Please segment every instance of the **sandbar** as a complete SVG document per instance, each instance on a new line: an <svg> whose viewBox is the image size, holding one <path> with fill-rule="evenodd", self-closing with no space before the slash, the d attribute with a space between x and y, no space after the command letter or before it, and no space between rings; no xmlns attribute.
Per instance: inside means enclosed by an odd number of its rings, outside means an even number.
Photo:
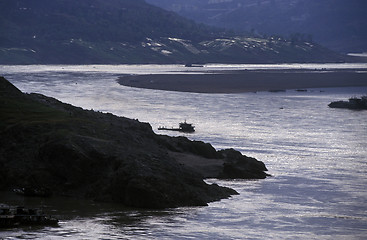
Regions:
<svg viewBox="0 0 367 240"><path fill-rule="evenodd" d="M352 87L367 86L367 70L302 70L238 70L236 71L200 72L181 74L183 73L179 73L139 75L129 75L120 77L118 81L121 85L138 88L155 89L171 91L191 92L202 93L236 93L266 91L278 91L290 89L329 88L327 87Z"/></svg>

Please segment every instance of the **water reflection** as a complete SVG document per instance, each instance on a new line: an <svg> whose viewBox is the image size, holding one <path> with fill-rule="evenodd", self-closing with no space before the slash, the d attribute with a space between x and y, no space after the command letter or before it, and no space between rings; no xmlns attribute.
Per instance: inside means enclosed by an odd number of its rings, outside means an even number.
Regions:
<svg viewBox="0 0 367 240"><path fill-rule="evenodd" d="M0 232L0 238L19 239L45 238L50 239L189 239L364 239L367 234L367 192L365 187L367 183L367 129L366 112L330 109L326 105L331 101L367 93L367 88L314 89L307 92L290 91L278 93L214 94L181 93L129 88L118 85L115 81L119 74L148 71L180 71L182 67L172 66L142 69L137 66L79 66L22 66L16 68L9 67L0 69L9 80L22 90L28 92L39 92L88 109L100 110L148 122L156 129L159 125L174 126L185 119L196 124L196 134L187 135L191 139L209 142L219 149L232 147L265 162L273 177L257 181L229 181L207 180L236 189L241 195L210 204L205 207L169 209L158 211L125 208L119 205L98 203L65 198L47 199L25 199L16 195L0 193L0 201L11 205L40 206L48 213L60 218L60 227L7 230ZM166 132L174 137L179 133Z"/></svg>

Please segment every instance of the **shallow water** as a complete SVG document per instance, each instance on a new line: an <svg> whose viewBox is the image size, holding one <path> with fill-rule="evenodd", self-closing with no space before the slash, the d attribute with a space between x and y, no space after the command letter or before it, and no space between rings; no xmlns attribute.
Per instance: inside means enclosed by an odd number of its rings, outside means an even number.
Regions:
<svg viewBox="0 0 367 240"><path fill-rule="evenodd" d="M207 180L236 189L240 195L201 207L170 209L162 211L147 211L123 208L119 206L67 199L26 199L10 194L0 194L0 203L34 206L41 204L47 212L57 216L61 220L59 228L40 228L7 230L0 232L0 238L15 239L32 239L36 238L57 239L212 239L365 239L367 233L367 112L328 108L327 103L367 93L367 88L342 88L310 89L306 92L289 91L276 93L212 94L184 93L132 88L121 86L116 82L117 77L126 74L184 72L188 69L175 65L137 65L37 66L26 66L0 66L0 73L22 90L28 92L38 92L84 108L108 112L150 123L158 134L180 135L179 133L157 131L158 126L176 127L180 121L186 120L195 124L197 131L193 134L186 134L190 139L211 142L216 149L233 147L246 155L254 157L264 162L273 176L264 180L250 181L229 181ZM212 69L291 68L346 68L346 65L293 65L214 65L207 67ZM356 67L367 69L366 63ZM347 65L352 69L356 65Z"/></svg>

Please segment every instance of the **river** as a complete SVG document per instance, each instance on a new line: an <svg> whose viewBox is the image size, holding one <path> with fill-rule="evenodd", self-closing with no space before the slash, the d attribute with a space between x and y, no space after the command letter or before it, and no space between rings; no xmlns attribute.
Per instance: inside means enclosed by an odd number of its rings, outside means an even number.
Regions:
<svg viewBox="0 0 367 240"><path fill-rule="evenodd" d="M236 189L241 194L228 199L211 203L206 207L192 207L161 210L143 210L126 208L121 206L66 198L36 199L26 199L10 193L0 193L0 203L13 205L42 206L44 210L60 219L59 227L9 229L0 231L0 239L218 239L367 239L367 112L327 108L329 102L367 94L367 87L309 89L305 92L290 90L275 93L267 92L232 94L206 94L173 92L125 87L118 84L115 79L125 74L177 73L188 74L187 69L178 65L86 65L82 66L54 65L28 65L24 66L0 66L0 73L23 91L41 93L74 105L149 122L156 133L176 136L182 133L157 131L158 126L176 127L183 120L194 123L197 132L184 135L191 139L209 142L217 149L232 148L264 162L272 176L264 180L246 180L221 181L214 179L206 180ZM367 70L367 64L295 64L273 65L219 65L204 66L210 70L275 69L355 68Z"/></svg>

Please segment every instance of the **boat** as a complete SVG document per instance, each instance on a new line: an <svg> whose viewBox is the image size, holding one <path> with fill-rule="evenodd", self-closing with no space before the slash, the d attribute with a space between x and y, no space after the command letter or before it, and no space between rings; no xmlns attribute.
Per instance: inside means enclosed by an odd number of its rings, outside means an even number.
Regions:
<svg viewBox="0 0 367 240"><path fill-rule="evenodd" d="M353 97L348 99L348 101L339 101L331 102L328 106L331 108L344 108L358 110L367 110L367 95L365 96L360 97L362 98Z"/></svg>
<svg viewBox="0 0 367 240"><path fill-rule="evenodd" d="M204 67L204 65L200 64L189 63L185 64L185 67Z"/></svg>
<svg viewBox="0 0 367 240"><path fill-rule="evenodd" d="M0 228L9 228L27 226L50 226L54 225L55 227L58 223L58 220L53 217L45 215L40 209L36 209L20 207L14 207L2 206L0 209Z"/></svg>
<svg viewBox="0 0 367 240"><path fill-rule="evenodd" d="M187 123L186 120L183 122L179 123L179 128L170 128L162 127L158 127L158 130L161 130L176 131L188 133L191 133L195 132L195 125L194 127L191 123Z"/></svg>

